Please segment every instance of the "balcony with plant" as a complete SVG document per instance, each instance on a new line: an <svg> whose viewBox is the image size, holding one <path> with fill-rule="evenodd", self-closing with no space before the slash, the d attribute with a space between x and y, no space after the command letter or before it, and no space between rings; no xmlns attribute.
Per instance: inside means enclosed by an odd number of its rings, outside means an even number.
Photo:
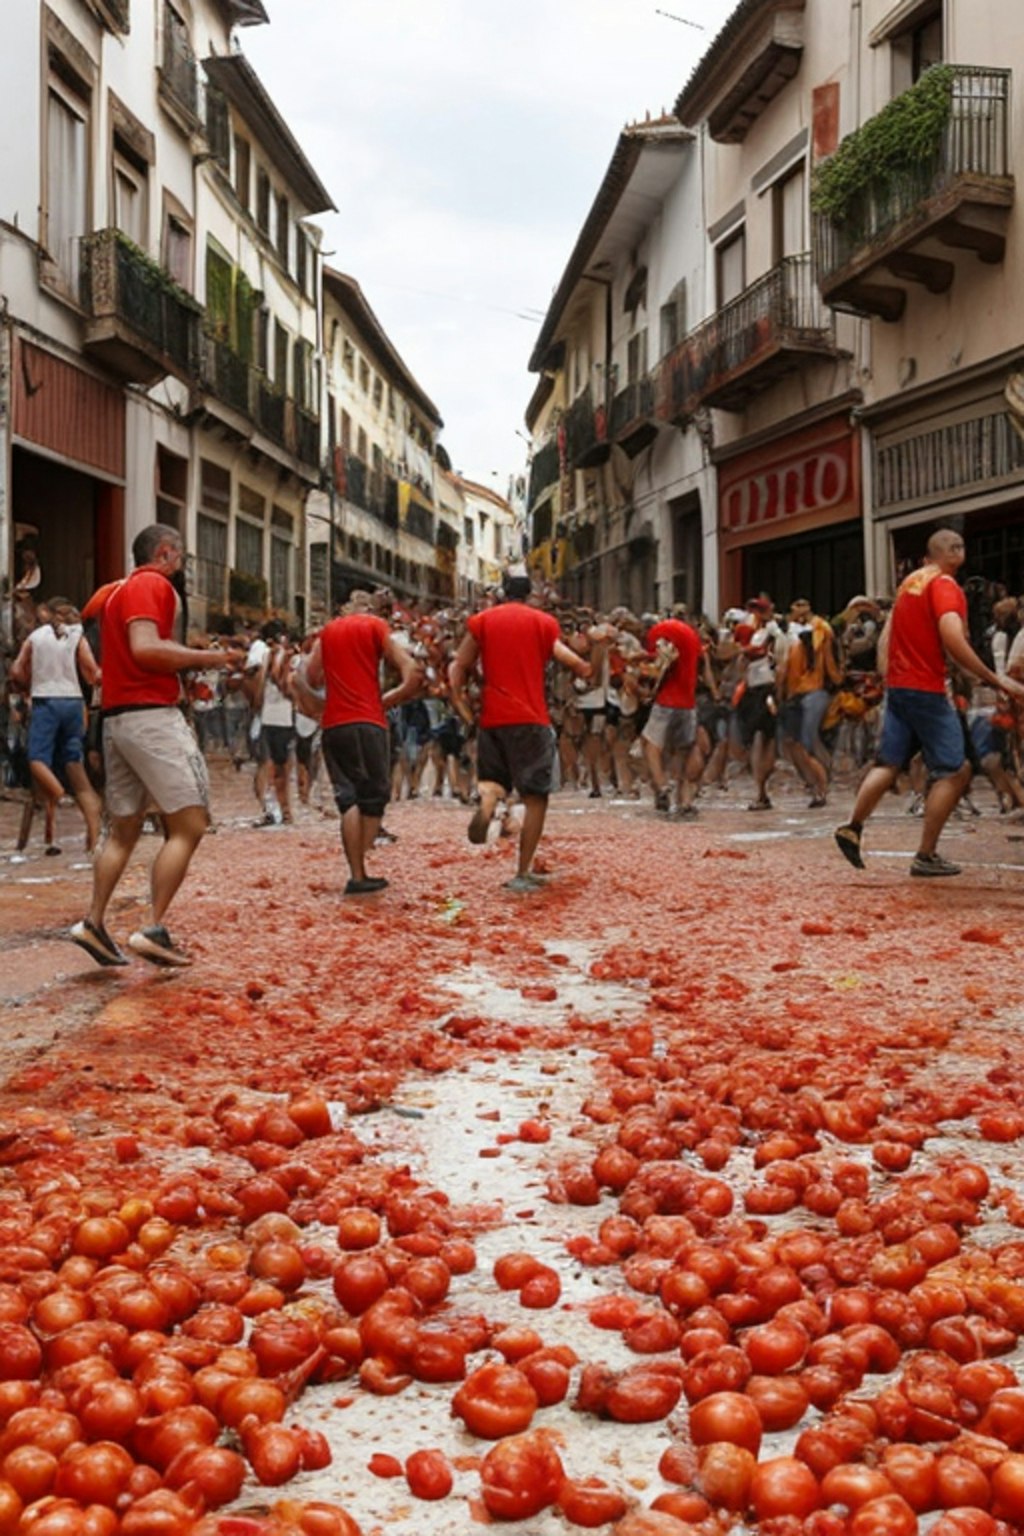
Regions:
<svg viewBox="0 0 1024 1536"><path fill-rule="evenodd" d="M86 315L84 343L86 351L104 367L129 382L150 386L170 374L188 383L194 379L198 367L200 305L170 277L166 270L142 251L118 229L107 228L86 238L82 243L80 277L81 303Z"/></svg>
<svg viewBox="0 0 1024 1536"><path fill-rule="evenodd" d="M1006 215L1015 198L1009 156L1010 70L943 63L932 67L913 85L847 138L816 171L811 195L816 273L826 303L851 312L897 320L906 306L906 283L920 284L933 294L949 290L956 270L948 251L971 250L983 261L996 264L1004 258Z"/></svg>

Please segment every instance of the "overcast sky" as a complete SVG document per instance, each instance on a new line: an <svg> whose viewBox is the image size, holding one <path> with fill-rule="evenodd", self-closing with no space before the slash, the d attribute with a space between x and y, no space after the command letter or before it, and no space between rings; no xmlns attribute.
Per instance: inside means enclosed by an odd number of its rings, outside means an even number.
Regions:
<svg viewBox="0 0 1024 1536"><path fill-rule="evenodd" d="M731 0L542 0L266 0L271 26L242 30L240 42L336 202L339 212L320 219L331 264L356 278L398 352L446 422L441 438L457 470L504 493L509 475L526 466L524 412L537 380L526 367L545 312L625 124L670 109L686 78L732 10Z"/></svg>

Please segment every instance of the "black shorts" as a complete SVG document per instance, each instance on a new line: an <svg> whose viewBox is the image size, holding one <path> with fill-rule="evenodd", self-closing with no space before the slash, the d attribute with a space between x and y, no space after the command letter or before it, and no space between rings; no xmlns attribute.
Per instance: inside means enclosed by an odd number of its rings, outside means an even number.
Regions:
<svg viewBox="0 0 1024 1536"><path fill-rule="evenodd" d="M371 723L361 722L330 727L322 734L322 752L338 809L342 815L355 806L366 816L382 816L390 796L389 740L387 730Z"/></svg>
<svg viewBox="0 0 1024 1536"><path fill-rule="evenodd" d="M736 710L736 718L741 744L746 750L752 746L757 734L761 733L766 742L774 740L777 728L777 718L768 707L768 701L774 691L772 683L745 689Z"/></svg>
<svg viewBox="0 0 1024 1536"><path fill-rule="evenodd" d="M496 782L508 793L514 788L522 795L549 796L554 788L555 738L551 727L534 724L522 724L480 729L478 733L477 762L477 781Z"/></svg>
<svg viewBox="0 0 1024 1536"><path fill-rule="evenodd" d="M295 740L295 750L296 762L308 770L312 767L313 756L317 738L317 732L307 735L301 735L296 731Z"/></svg>
<svg viewBox="0 0 1024 1536"><path fill-rule="evenodd" d="M287 765L291 745L294 735L294 729L290 726L262 725L261 740L267 758L275 767L283 767Z"/></svg>

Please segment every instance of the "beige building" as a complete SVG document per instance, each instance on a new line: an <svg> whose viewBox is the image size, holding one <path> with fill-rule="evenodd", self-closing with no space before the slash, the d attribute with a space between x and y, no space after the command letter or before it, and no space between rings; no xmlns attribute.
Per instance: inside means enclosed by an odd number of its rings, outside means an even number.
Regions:
<svg viewBox="0 0 1024 1536"><path fill-rule="evenodd" d="M326 416L329 469L327 489L314 493L309 505L309 542L311 617L316 622L329 615L351 588L386 586L407 598L447 598L453 594L459 509L442 512L437 499L437 473L451 468L437 438L443 423L437 409L406 366L354 278L327 267L323 270Z"/></svg>
<svg viewBox="0 0 1024 1536"><path fill-rule="evenodd" d="M864 395L865 499L868 584L883 591L920 558L929 530L941 523L963 529L969 551L965 575L1006 583L1014 594L1024 590L1024 447L1006 417L1003 388L1024 354L1024 296L1019 279L1024 255L1024 223L1016 196L1015 171L1024 161L1024 11L996 0L866 0L848 12L848 56L835 74L836 110L845 140L824 181L815 233L818 279L827 302L865 318L859 379ZM911 115L918 125L916 145L907 138Z"/></svg>
<svg viewBox="0 0 1024 1536"><path fill-rule="evenodd" d="M458 596L472 603L488 589L498 586L507 565L521 557L522 552L516 541L516 513L510 501L481 484L456 476L455 485L462 503L462 524L458 555Z"/></svg>

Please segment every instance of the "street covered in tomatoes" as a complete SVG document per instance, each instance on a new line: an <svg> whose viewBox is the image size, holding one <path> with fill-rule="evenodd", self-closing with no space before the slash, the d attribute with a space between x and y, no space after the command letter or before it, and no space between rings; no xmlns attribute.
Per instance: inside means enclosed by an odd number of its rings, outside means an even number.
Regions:
<svg viewBox="0 0 1024 1536"><path fill-rule="evenodd" d="M188 973L94 975L39 932L58 929L81 897L71 873L38 898L8 870L0 897L0 933L10 965L0 1129L0 1536L340 1536L467 1531L486 1523L536 1536L595 1527L628 1536L1002 1536L1024 1529L1024 1201L1020 1180L1024 1113L1018 945L1021 871L1007 871L995 828L972 835L977 861L954 891L884 875L854 888L814 832L760 841L728 810L679 828L567 798L553 804L545 851L553 878L525 899L500 889L513 850L502 842L471 850L449 805L398 807L385 895L344 905L335 830L315 819L279 837L225 824L198 856L179 924L197 961ZM120 927L142 894L127 882Z"/></svg>

